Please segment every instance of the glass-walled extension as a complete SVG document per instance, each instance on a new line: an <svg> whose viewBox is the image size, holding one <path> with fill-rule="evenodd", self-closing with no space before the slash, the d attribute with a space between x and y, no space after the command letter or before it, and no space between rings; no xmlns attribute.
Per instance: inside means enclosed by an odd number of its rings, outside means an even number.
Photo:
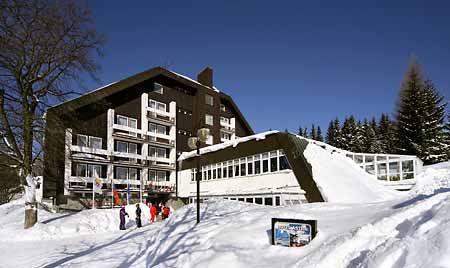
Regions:
<svg viewBox="0 0 450 268"><path fill-rule="evenodd" d="M423 165L422 161L417 156L401 155L379 154L357 153L345 152L345 155L354 161L358 165L368 173L376 176L377 179L387 183L400 184L403 182L410 182L415 179L416 175L420 172Z"/></svg>

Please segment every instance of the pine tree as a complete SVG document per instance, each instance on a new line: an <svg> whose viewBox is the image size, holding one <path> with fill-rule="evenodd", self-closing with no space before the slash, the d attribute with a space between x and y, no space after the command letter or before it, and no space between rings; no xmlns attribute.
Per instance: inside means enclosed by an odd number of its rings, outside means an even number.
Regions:
<svg viewBox="0 0 450 268"><path fill-rule="evenodd" d="M316 132L314 124L312 124L311 133L310 131L310 136L309 138L313 140L316 140Z"/></svg>
<svg viewBox="0 0 450 268"><path fill-rule="evenodd" d="M340 122L338 118L336 118L333 123L334 137L334 144L333 146L337 147L342 149L343 147L342 128L341 130Z"/></svg>
<svg viewBox="0 0 450 268"><path fill-rule="evenodd" d="M406 76L400 88L400 101L397 108L397 132L399 149L401 153L416 155L423 160L425 164L433 163L444 160L447 154L444 133L444 125L443 123L446 103L442 104L443 97L439 93L430 81L423 81L421 70L417 62L413 60L410 64L407 71Z"/></svg>
<svg viewBox="0 0 450 268"><path fill-rule="evenodd" d="M298 134L296 135L303 136L303 128L300 126L298 130Z"/></svg>
<svg viewBox="0 0 450 268"><path fill-rule="evenodd" d="M316 140L319 141L323 142L324 141L323 138L322 132L320 126L319 127L318 125L317 130Z"/></svg>
<svg viewBox="0 0 450 268"><path fill-rule="evenodd" d="M342 149L351 151L355 150L356 146L357 126L355 118L352 114L351 116L345 119L342 129L341 134L342 134L341 145L340 143Z"/></svg>
<svg viewBox="0 0 450 268"><path fill-rule="evenodd" d="M395 133L393 124L389 118L390 117L386 114L382 113L380 119L378 127L377 136L377 141L379 145L379 149L378 153L396 153L396 146L394 142L395 138Z"/></svg>
<svg viewBox="0 0 450 268"><path fill-rule="evenodd" d="M307 128L306 126L303 130L303 135L302 136L306 138L308 138L308 135Z"/></svg>
<svg viewBox="0 0 450 268"><path fill-rule="evenodd" d="M332 146L336 146L335 128L334 122L332 119L329 124L326 135L326 143Z"/></svg>

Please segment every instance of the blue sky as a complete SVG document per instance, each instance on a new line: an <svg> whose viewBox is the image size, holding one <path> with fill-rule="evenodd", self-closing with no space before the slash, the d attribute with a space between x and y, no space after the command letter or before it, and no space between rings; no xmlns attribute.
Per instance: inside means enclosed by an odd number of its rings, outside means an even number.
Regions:
<svg viewBox="0 0 450 268"><path fill-rule="evenodd" d="M102 70L99 75L102 83L86 82L89 89L115 81L156 66L163 66L194 78L206 65L214 68L214 85L232 96L256 132L274 129L296 131L300 125L319 124L325 131L329 121L337 116L342 120L346 116L352 114L359 118L378 116L383 112L393 115L398 96L398 89L405 72L410 55L415 54L424 70L426 76L432 80L448 102L450 95L450 1L379 1L369 4L364 1L315 1L311 4L304 1L126 1L90 1L90 5L97 30L107 36L108 41L104 49L104 56L99 60Z"/></svg>

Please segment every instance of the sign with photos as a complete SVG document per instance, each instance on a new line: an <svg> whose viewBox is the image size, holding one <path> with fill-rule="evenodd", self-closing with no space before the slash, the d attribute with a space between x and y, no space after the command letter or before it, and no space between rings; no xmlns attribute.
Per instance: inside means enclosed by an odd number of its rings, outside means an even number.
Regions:
<svg viewBox="0 0 450 268"><path fill-rule="evenodd" d="M317 232L317 220L288 219L272 218L272 245L279 245L289 247L301 247L306 245L310 243L315 236Z"/></svg>

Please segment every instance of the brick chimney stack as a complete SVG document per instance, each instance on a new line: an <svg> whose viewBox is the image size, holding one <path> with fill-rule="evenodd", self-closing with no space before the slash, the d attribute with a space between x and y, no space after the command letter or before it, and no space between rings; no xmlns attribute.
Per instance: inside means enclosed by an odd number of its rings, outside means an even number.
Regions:
<svg viewBox="0 0 450 268"><path fill-rule="evenodd" d="M197 81L202 84L204 85L212 88L213 86L213 69L207 67L197 75Z"/></svg>

